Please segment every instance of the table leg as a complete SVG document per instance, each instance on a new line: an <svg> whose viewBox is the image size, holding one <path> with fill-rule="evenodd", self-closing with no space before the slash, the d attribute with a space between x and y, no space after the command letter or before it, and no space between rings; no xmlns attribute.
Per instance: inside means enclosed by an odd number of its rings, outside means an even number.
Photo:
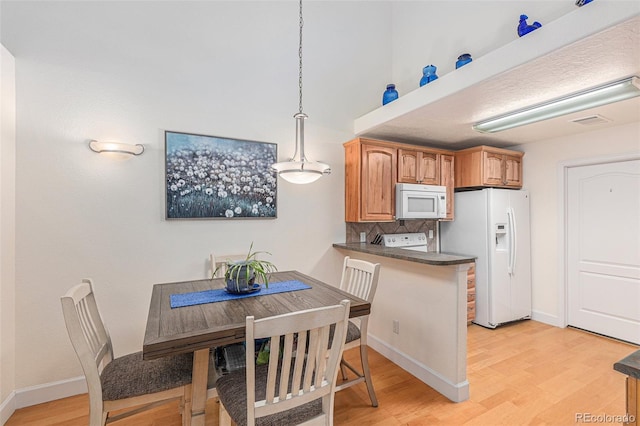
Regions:
<svg viewBox="0 0 640 426"><path fill-rule="evenodd" d="M205 426L205 411L207 396L208 366L209 368L209 349L208 348L195 351L193 361L192 386L191 424L191 426Z"/></svg>

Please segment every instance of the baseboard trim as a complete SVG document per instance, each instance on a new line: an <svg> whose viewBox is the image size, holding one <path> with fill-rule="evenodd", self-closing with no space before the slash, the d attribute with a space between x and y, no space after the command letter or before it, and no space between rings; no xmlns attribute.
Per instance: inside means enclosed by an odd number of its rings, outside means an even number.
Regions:
<svg viewBox="0 0 640 426"><path fill-rule="evenodd" d="M28 387L15 391L15 409L18 409L71 396L88 392L84 376L79 377Z"/></svg>
<svg viewBox="0 0 640 426"><path fill-rule="evenodd" d="M375 350L405 370L449 399L454 402L461 402L469 399L469 384L468 380L456 384L451 382L435 371L404 353L390 346L381 340L370 334L368 336L368 344Z"/></svg>
<svg viewBox="0 0 640 426"><path fill-rule="evenodd" d="M557 327L564 328L564 326L560 320L559 316L549 314L544 312L538 311L533 310L531 319L546 324Z"/></svg>
<svg viewBox="0 0 640 426"><path fill-rule="evenodd" d="M15 394L14 390L0 405L0 425L4 425L15 411L16 409Z"/></svg>

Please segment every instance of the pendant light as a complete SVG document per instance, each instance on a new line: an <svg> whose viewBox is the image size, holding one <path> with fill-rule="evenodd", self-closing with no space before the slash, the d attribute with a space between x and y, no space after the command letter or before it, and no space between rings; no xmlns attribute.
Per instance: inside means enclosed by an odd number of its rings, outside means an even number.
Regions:
<svg viewBox="0 0 640 426"><path fill-rule="evenodd" d="M299 108L299 112L294 115L296 122L296 148L293 157L287 161L272 164L272 169L277 172L280 177L292 183L301 184L311 183L323 176L331 173L331 169L329 165L321 162L313 162L308 160L305 155L304 148L304 120L309 117L303 112L302 101L302 31L303 27L302 0L300 0L299 5Z"/></svg>

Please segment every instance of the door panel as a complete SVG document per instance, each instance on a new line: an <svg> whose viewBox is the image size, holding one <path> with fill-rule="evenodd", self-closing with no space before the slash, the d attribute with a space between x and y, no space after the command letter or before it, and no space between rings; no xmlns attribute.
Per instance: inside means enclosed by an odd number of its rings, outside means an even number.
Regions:
<svg viewBox="0 0 640 426"><path fill-rule="evenodd" d="M568 172L567 250L568 324L574 326L640 344L640 160L570 168Z"/></svg>
<svg viewBox="0 0 640 426"><path fill-rule="evenodd" d="M487 189L490 198L489 225L490 238L489 243L489 266L490 270L489 277L489 323L493 325L504 323L512 320L511 313L511 294L510 277L507 271L509 260L509 244L510 232L507 212L509 208L509 190L495 189ZM505 233L495 233L498 226L504 227Z"/></svg>
<svg viewBox="0 0 640 426"><path fill-rule="evenodd" d="M510 201L510 206L515 215L516 233L515 239L516 247L514 269L511 279L511 306L513 318L523 318L531 316L532 306L531 281L531 271L530 246L531 242L530 231L530 207L529 192L522 190L514 191L509 189Z"/></svg>

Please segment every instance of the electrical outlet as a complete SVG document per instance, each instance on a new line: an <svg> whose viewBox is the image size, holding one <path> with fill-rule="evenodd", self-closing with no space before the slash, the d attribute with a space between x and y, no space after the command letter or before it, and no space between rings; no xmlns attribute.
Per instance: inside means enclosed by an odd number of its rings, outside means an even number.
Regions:
<svg viewBox="0 0 640 426"><path fill-rule="evenodd" d="M429 239L433 238L434 234L433 230L430 229L428 232L428 238L431 238Z"/></svg>
<svg viewBox="0 0 640 426"><path fill-rule="evenodd" d="M366 232L360 232L360 242L366 242Z"/></svg>
<svg viewBox="0 0 640 426"><path fill-rule="evenodd" d="M399 320L393 320L393 333L398 334L399 334Z"/></svg>

